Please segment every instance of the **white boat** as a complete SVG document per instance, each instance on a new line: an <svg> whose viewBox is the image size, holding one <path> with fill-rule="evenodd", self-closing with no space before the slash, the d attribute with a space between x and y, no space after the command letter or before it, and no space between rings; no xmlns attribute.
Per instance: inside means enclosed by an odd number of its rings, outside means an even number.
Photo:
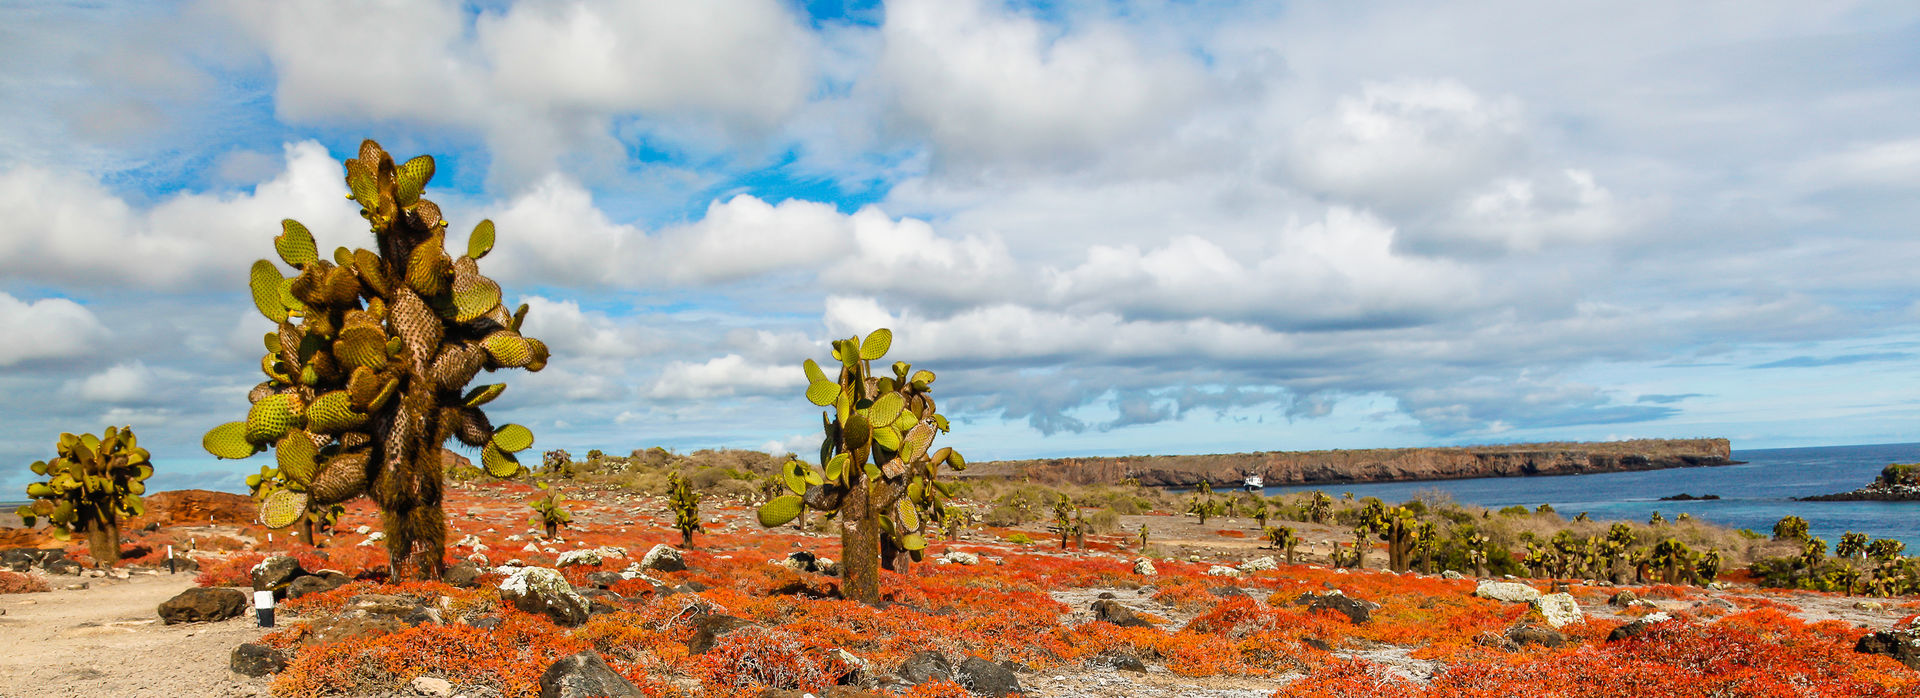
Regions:
<svg viewBox="0 0 1920 698"><path fill-rule="evenodd" d="M1263 477L1258 474L1247 474L1243 481L1243 486L1245 490L1252 492L1256 492L1263 489Z"/></svg>

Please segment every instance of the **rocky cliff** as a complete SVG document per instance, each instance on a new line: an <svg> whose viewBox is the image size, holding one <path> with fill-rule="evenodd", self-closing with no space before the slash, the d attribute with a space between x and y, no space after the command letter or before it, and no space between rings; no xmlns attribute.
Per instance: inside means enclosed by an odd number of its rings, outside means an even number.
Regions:
<svg viewBox="0 0 1920 698"><path fill-rule="evenodd" d="M1144 485L1184 487L1207 481L1220 488L1238 485L1246 475L1260 474L1267 486L1599 473L1732 464L1728 439L1687 439L1580 443L1519 444L1499 446L1242 453L1218 455L1061 458L980 463L968 469L966 475L1001 476L1077 484L1116 483L1132 477Z"/></svg>

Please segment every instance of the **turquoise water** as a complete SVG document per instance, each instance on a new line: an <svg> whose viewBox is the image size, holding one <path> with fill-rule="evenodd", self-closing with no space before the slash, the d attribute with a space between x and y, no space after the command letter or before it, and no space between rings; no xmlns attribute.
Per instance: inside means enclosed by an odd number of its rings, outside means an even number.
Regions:
<svg viewBox="0 0 1920 698"><path fill-rule="evenodd" d="M1670 521L1683 511L1702 521L1768 533L1781 517L1792 513L1808 520L1813 534L1834 543L1845 530L1905 541L1909 551L1920 550L1920 502L1797 502L1790 498L1854 490L1874 479L1887 463L1920 461L1920 444L1896 444L1733 451L1733 459L1747 462L1741 465L1602 474L1359 484L1274 487L1266 490L1269 495L1318 489L1337 497L1350 490L1357 497L1374 496L1391 503L1403 502L1425 491L1445 491L1457 501L1495 508L1519 504L1532 508L1546 502L1569 519L1583 511L1598 519L1647 520L1656 509ZM1657 501L1661 496L1719 494L1720 501Z"/></svg>

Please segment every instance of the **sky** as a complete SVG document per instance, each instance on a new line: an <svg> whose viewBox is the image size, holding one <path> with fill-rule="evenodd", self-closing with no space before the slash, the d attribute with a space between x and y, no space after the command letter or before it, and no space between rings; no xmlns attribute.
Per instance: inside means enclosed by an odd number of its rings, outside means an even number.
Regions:
<svg viewBox="0 0 1920 698"><path fill-rule="evenodd" d="M300 219L328 249L371 239L345 192L340 161L371 137L401 158L431 153L439 165L429 193L451 220L453 250L483 217L498 223L500 245L482 264L555 356L542 373L508 372L492 419L531 425L542 449L739 448L808 452L818 446L818 411L803 399L802 359L828 360L831 339L891 327L895 357L933 371L951 445L972 459L1384 447L1657 437L1730 437L1736 449L1920 441L1920 305L1914 268L1920 252L1920 5L1901 2L1107 2L671 0L0 2L0 488L18 489L61 434L132 425L160 467L154 486L232 489L261 462L216 462L198 447L207 428L243 417L267 323L244 293L248 264L269 257L281 218Z"/></svg>

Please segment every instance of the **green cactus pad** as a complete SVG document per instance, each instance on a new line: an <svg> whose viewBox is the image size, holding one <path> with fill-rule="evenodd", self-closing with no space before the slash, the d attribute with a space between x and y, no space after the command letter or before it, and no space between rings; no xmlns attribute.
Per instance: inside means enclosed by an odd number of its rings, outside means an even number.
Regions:
<svg viewBox="0 0 1920 698"><path fill-rule="evenodd" d="M914 460L927 453L934 439L934 430L928 425L917 425L906 433L904 443L906 447L903 452L903 457L909 460Z"/></svg>
<svg viewBox="0 0 1920 698"><path fill-rule="evenodd" d="M492 442L494 446L506 452L513 453L523 451L531 448L534 442L534 434L527 427L516 424L507 424L496 430Z"/></svg>
<svg viewBox="0 0 1920 698"><path fill-rule="evenodd" d="M843 429L843 441L855 449L862 448L872 439L872 428L865 414L855 413L846 420Z"/></svg>
<svg viewBox="0 0 1920 698"><path fill-rule="evenodd" d="M902 412L905 405L905 400L899 393L889 392L876 399L868 410L868 419L871 424L878 425L891 425Z"/></svg>
<svg viewBox="0 0 1920 698"><path fill-rule="evenodd" d="M407 161L396 168L396 183L395 204L402 207L410 207L417 203L435 172L435 163L430 155L419 155Z"/></svg>
<svg viewBox="0 0 1920 698"><path fill-rule="evenodd" d="M216 427L205 434L203 438L203 448L215 457L225 459L245 459L259 452L259 448L247 439L247 424L243 422L230 422ZM40 469L36 469L36 473L43 474Z"/></svg>
<svg viewBox="0 0 1920 698"><path fill-rule="evenodd" d="M899 451L903 440L899 432L889 425L873 431L872 437L874 443L887 450L892 451Z"/></svg>
<svg viewBox="0 0 1920 698"><path fill-rule="evenodd" d="M296 429L291 431L275 445L276 462L283 476L289 481L304 487L310 485L318 467L316 461L318 450L314 445L311 435L305 431Z"/></svg>
<svg viewBox="0 0 1920 698"><path fill-rule="evenodd" d="M287 318L287 304L283 302L282 291L283 278L268 260L257 260L250 270L249 286L255 306L266 318L275 322L284 322Z"/></svg>
<svg viewBox="0 0 1920 698"><path fill-rule="evenodd" d="M803 362L803 370L807 378L809 385L822 382L829 381L824 372L814 360L809 358ZM814 403L823 405L826 403Z"/></svg>
<svg viewBox="0 0 1920 698"><path fill-rule="evenodd" d="M477 387L469 391L462 399L462 403L470 407L477 407L487 404L503 393L506 388L506 384L492 384Z"/></svg>
<svg viewBox="0 0 1920 698"><path fill-rule="evenodd" d="M468 241L467 256L475 260L479 260L487 255L494 246L496 233L494 223L489 219L484 219L478 223L470 235Z"/></svg>
<svg viewBox="0 0 1920 698"><path fill-rule="evenodd" d="M365 424L369 417L367 413L357 412L352 409L352 397L344 390L327 392L316 398L306 413L308 430L318 434L335 434L357 428Z"/></svg>
<svg viewBox="0 0 1920 698"><path fill-rule="evenodd" d="M892 337L891 330L882 328L871 332L860 346L859 355L862 360L871 361L880 359L889 351Z"/></svg>
<svg viewBox="0 0 1920 698"><path fill-rule="evenodd" d="M895 419L890 425L894 430L904 433L916 427L919 423L917 415L910 411L903 410L897 415Z"/></svg>
<svg viewBox="0 0 1920 698"><path fill-rule="evenodd" d="M274 491L260 505L260 522L269 528L282 529L294 524L305 514L309 499L306 493L283 489Z"/></svg>
<svg viewBox="0 0 1920 698"><path fill-rule="evenodd" d="M522 337L516 333L507 331L500 331L490 334L482 340L482 345L498 364L509 367L525 367L534 360L533 347Z"/></svg>
<svg viewBox="0 0 1920 698"><path fill-rule="evenodd" d="M470 273L456 273L452 286L452 300L456 310L454 321L462 323L467 323L484 315L501 304L501 290L497 283L490 279L480 275L477 271ZM464 265L456 265L457 270Z"/></svg>
<svg viewBox="0 0 1920 698"><path fill-rule="evenodd" d="M901 548L910 551L916 551L923 550L927 544L924 538L920 535L916 533L909 533L900 537L899 544Z"/></svg>
<svg viewBox="0 0 1920 698"><path fill-rule="evenodd" d="M414 248L406 267L406 283L423 297L431 298L447 291L447 276L450 270L444 252L444 236L436 234Z"/></svg>
<svg viewBox="0 0 1920 698"><path fill-rule="evenodd" d="M312 235L304 225L292 219L282 220L283 233L274 239L274 246L282 260L289 265L298 268L318 260L318 252Z"/></svg>
<svg viewBox="0 0 1920 698"><path fill-rule="evenodd" d="M313 503L324 505L342 502L362 494L366 489L366 466L369 456L364 451L342 455L325 462L309 488Z"/></svg>
<svg viewBox="0 0 1920 698"><path fill-rule="evenodd" d="M804 506L802 498L795 495L784 495L773 499L758 509L757 516L759 523L764 527L771 528L786 524L799 516Z"/></svg>
<svg viewBox="0 0 1920 698"><path fill-rule="evenodd" d="M245 422L245 439L250 443L261 445L277 441L296 425L295 399L292 395L278 394L271 395L252 405Z"/></svg>
<svg viewBox="0 0 1920 698"><path fill-rule="evenodd" d="M504 478L512 477L519 473L521 467L516 458L510 453L501 450L490 442L482 450L481 458L482 464L487 472L495 477Z"/></svg>
<svg viewBox="0 0 1920 698"><path fill-rule="evenodd" d="M819 406L825 406L833 404L840 392L840 385L830 381L822 380L811 383L806 392L806 398L813 404Z"/></svg>
<svg viewBox="0 0 1920 698"><path fill-rule="evenodd" d="M902 529L918 529L920 524L919 518L915 505L907 499L896 500L895 508Z"/></svg>

